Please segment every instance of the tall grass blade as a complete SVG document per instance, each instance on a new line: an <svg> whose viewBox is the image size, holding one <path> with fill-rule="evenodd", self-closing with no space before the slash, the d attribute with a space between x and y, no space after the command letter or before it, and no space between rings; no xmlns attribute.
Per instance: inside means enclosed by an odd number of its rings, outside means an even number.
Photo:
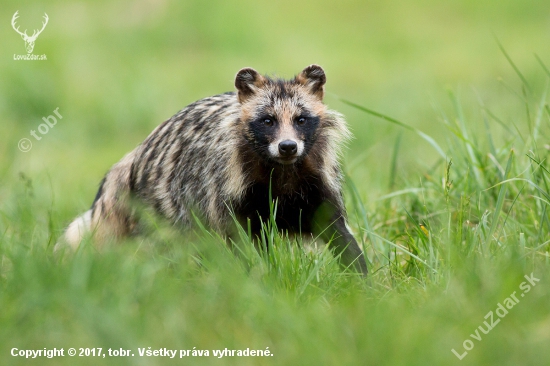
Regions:
<svg viewBox="0 0 550 366"><path fill-rule="evenodd" d="M550 72L549 70L539 56L536 53L534 54L537 60L542 67L546 74L550 77Z"/></svg>
<svg viewBox="0 0 550 366"><path fill-rule="evenodd" d="M514 63L510 56L508 54L503 46L499 40L495 35L494 37L501 51L502 52L509 63L521 80L524 85L531 91L531 88L528 82Z"/></svg>
<svg viewBox="0 0 550 366"><path fill-rule="evenodd" d="M412 253L402 246L401 246L390 241L378 235L371 231L367 230L364 231L369 235L372 235L378 238L384 242L397 249L405 253L415 259L429 268L436 273L438 272L436 269L431 266L424 260L416 255Z"/></svg>
<svg viewBox="0 0 550 366"><path fill-rule="evenodd" d="M496 205L491 224L489 232L486 238L486 247L488 247L498 224L498 220L503 204L506 195L507 189L507 185L503 185L500 190L498 196ZM512 149L507 163L504 179L508 177L510 172L514 154Z"/></svg>
<svg viewBox="0 0 550 366"><path fill-rule="evenodd" d="M396 139L393 152L392 157L390 168L389 188L390 190L394 188L395 184L396 175L397 167L397 160L402 134L400 133Z"/></svg>
<svg viewBox="0 0 550 366"><path fill-rule="evenodd" d="M446 158L446 154L444 152L434 139L418 129L408 125L393 118L378 112L372 110L352 102L342 98L337 98L342 102L352 107L382 119L416 133L426 141L438 152L441 157Z"/></svg>

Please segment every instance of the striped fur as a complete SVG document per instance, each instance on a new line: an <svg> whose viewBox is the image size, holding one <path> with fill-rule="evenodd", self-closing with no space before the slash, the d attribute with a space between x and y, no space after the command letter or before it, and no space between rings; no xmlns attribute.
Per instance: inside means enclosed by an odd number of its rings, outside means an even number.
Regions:
<svg viewBox="0 0 550 366"><path fill-rule="evenodd" d="M310 65L292 80L274 79L260 75L249 67L238 72L235 82L237 91L208 97L191 104L157 127L140 145L112 167L105 177L90 211L75 220L66 230L64 241L76 249L86 232L92 232L97 242L102 242L109 238L122 238L137 232L138 222L128 201L134 196L174 224L187 227L192 223L192 212L198 214L211 228L230 236L233 223L229 208L233 209L239 221L266 219L267 199L263 200L270 183L273 195L279 202L277 221L281 228L296 233L319 235L333 244L344 265L354 264L359 271L367 273L365 260L356 242L346 226L341 187L342 176L339 164L340 149L350 135L343 117L322 104L326 75L320 66ZM281 143L286 141L296 145L295 153L282 150Z"/></svg>

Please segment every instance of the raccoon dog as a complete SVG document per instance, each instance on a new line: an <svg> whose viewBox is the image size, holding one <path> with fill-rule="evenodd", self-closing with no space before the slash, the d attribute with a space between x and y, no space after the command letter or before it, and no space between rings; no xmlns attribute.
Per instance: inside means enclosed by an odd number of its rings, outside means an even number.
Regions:
<svg viewBox="0 0 550 366"><path fill-rule="evenodd" d="M344 266L351 266L363 274L367 273L366 261L356 241L346 225L346 216L342 193L342 175L339 163L341 146L350 135L343 117L323 104L325 73L320 66L310 65L292 80L274 79L260 74L252 68L244 68L237 73L235 80L236 91L217 95L194 102L160 125L136 148L111 168L102 181L91 209L73 221L66 230L63 241L76 249L86 232L91 232L98 243L110 238L121 238L136 233L138 221L129 204L129 197L134 197L176 225L189 226L193 220L193 212L203 219L209 227L225 235L231 235L236 226L231 211L246 229L249 224L254 234L260 233L262 220L267 221L270 213L269 191L277 201L276 222L278 228L289 233L319 237L329 244Z"/></svg>

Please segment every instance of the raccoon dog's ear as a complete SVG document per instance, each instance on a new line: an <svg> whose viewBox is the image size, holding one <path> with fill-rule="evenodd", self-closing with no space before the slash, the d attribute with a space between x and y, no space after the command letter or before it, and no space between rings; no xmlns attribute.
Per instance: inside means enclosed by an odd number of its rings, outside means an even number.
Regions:
<svg viewBox="0 0 550 366"><path fill-rule="evenodd" d="M319 66L314 64L307 67L295 78L297 82L303 85L313 94L322 100L324 93L324 85L326 81L325 71Z"/></svg>
<svg viewBox="0 0 550 366"><path fill-rule="evenodd" d="M265 82L265 78L261 75L255 70L251 68L242 68L237 74L235 80L235 86L238 92L238 99L240 103L244 102L253 95L257 90L259 88L263 86Z"/></svg>

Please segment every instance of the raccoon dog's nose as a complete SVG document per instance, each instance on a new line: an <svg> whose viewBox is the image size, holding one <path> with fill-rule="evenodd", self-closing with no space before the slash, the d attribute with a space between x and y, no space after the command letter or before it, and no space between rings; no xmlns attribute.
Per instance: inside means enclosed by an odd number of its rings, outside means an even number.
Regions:
<svg viewBox="0 0 550 366"><path fill-rule="evenodd" d="M281 142L280 142L278 146L279 152L283 157L288 157L296 154L297 150L297 144L295 141L289 140L285 140Z"/></svg>

